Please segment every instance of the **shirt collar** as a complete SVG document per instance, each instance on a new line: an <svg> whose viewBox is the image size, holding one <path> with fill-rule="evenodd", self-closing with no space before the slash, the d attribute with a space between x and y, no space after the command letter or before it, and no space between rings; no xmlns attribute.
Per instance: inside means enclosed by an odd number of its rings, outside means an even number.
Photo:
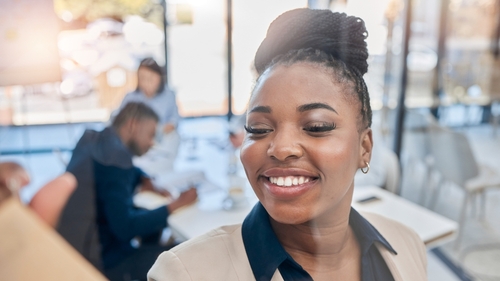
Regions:
<svg viewBox="0 0 500 281"><path fill-rule="evenodd" d="M279 242L270 224L269 215L260 202L258 202L247 216L242 225L242 236L247 255L256 280L270 280L281 263L286 260L289 256L282 246Z"/></svg>
<svg viewBox="0 0 500 281"><path fill-rule="evenodd" d="M259 201L247 216L242 225L242 238L249 262L256 280L270 280L280 265L287 260L300 269L302 269L285 250L280 243L271 226L268 213ZM374 242L378 242L392 252L396 254L396 252L383 236L364 218L355 210L351 208L349 222L359 242L362 255L367 253Z"/></svg>
<svg viewBox="0 0 500 281"><path fill-rule="evenodd" d="M376 242L381 244L388 250L396 254L397 253L392 247L386 239L380 234L376 228L372 225L353 208L351 206L351 210L349 219L349 223L353 230L355 234L360 245L362 255L366 254L370 249L371 246Z"/></svg>

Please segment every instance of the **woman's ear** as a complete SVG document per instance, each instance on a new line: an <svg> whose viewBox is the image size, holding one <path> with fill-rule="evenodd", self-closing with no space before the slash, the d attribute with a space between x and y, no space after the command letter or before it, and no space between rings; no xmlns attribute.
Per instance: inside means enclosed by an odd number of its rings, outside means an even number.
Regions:
<svg viewBox="0 0 500 281"><path fill-rule="evenodd" d="M360 138L360 152L358 166L359 168L363 168L367 166L366 162L367 163L370 163L373 146L373 141L372 132L371 128L367 128L361 133Z"/></svg>

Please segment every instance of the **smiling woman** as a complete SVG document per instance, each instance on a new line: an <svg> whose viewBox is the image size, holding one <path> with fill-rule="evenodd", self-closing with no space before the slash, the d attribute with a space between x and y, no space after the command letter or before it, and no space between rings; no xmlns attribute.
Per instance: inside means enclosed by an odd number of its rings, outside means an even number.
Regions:
<svg viewBox="0 0 500 281"><path fill-rule="evenodd" d="M149 273L150 280L385 280L426 280L426 260L425 247L415 232L396 222L371 214L361 214L351 208L355 174L358 169L368 172L372 150L371 111L368 92L363 77L368 68L365 24L361 19L325 10L297 9L284 13L273 22L255 57L255 66L259 75L250 99L245 129L247 133L241 148L241 159L249 181L259 201L242 224L220 228L190 241L161 255Z"/></svg>
<svg viewBox="0 0 500 281"><path fill-rule="evenodd" d="M324 214L330 219L332 213L326 209L338 209L339 203L349 207L351 199L347 191L352 188L354 175L357 169L365 166L369 160L371 149L371 131L365 128L362 133L358 133L359 103L352 103L346 96L346 89L351 92L354 90L332 81L331 75L327 70L307 62L298 62L290 66L276 66L262 75L250 101L247 125L247 138L243 144L241 156L250 182L260 201L273 218L281 222L289 224L303 223ZM298 184L299 178L304 178L304 184ZM266 112L254 109L267 108ZM343 212L348 214L349 208ZM295 179L297 184L292 184Z"/></svg>

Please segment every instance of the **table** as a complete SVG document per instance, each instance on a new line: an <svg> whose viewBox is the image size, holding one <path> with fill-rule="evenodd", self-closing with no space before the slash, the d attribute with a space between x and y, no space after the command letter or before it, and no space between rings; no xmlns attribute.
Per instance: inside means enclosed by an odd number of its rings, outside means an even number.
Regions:
<svg viewBox="0 0 500 281"><path fill-rule="evenodd" d="M431 211L403 198L375 186L368 186L364 187L356 187L353 196L353 206L356 210L370 212L382 215L397 221L415 230L422 239L428 248L433 248L443 244L454 239L458 228L457 223L449 219ZM257 201L256 197L249 195L249 204L234 210L227 211L221 208L221 203L225 196L225 192L213 192L210 194L205 194L196 205L186 207L170 215L168 220L173 233L182 239L190 239L205 233L212 229L225 225L236 224L241 223L253 206ZM377 199L361 203L357 201L375 196Z"/></svg>
<svg viewBox="0 0 500 281"><path fill-rule="evenodd" d="M354 192L352 205L356 210L369 212L379 214L399 222L415 230L424 242L427 248L433 248L453 240L457 234L458 224L454 221L403 198L378 187L372 186L368 187L357 187ZM360 203L359 201L373 196L381 200L368 201L364 203Z"/></svg>

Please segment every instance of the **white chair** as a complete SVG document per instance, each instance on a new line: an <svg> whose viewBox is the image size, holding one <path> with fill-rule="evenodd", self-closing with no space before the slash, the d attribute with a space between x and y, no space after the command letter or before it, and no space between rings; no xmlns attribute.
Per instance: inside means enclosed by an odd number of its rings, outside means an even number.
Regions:
<svg viewBox="0 0 500 281"><path fill-rule="evenodd" d="M417 187L415 188L420 191L420 196L419 200L421 205L426 206L428 189L434 187L432 180L432 171L430 168L432 164L432 160L430 148L430 144L428 131L431 126L437 125L437 120L429 113L426 114L415 110L407 110L406 114L401 157L401 161L403 168L403 176L404 178L402 182L406 185L410 184Z"/></svg>
<svg viewBox="0 0 500 281"><path fill-rule="evenodd" d="M383 149L383 156L384 166L386 174L384 188L389 191L396 194L399 192L400 179L401 175L401 171L399 159L396 154L396 153L389 149L385 147Z"/></svg>
<svg viewBox="0 0 500 281"><path fill-rule="evenodd" d="M482 214L484 217L486 200L486 189L495 187L500 188L500 175L492 169L478 164L466 136L439 126L431 126L429 131L430 149L433 156L433 168L438 171L444 181L450 181L461 187L465 192L459 218L459 232L455 244L455 248L458 249L463 235L464 226L466 221L466 214L469 202L475 199L476 195L480 195L482 200ZM433 197L435 203L439 194L440 186L436 186Z"/></svg>

